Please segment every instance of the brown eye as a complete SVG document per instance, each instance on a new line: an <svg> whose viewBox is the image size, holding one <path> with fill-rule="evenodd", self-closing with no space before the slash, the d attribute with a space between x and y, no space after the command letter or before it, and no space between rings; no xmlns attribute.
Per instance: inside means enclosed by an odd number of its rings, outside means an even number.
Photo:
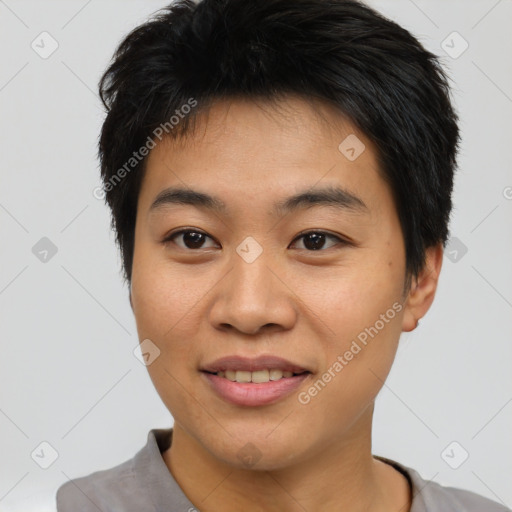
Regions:
<svg viewBox="0 0 512 512"><path fill-rule="evenodd" d="M305 249L309 251L317 251L323 249L328 249L336 245L340 244L344 245L347 242L338 237L325 232L319 231L311 231L307 233L304 233L295 239L296 240L303 239L303 247L299 247L299 249ZM336 241L336 243L329 245L331 246L325 247L327 239L331 239Z"/></svg>
<svg viewBox="0 0 512 512"><path fill-rule="evenodd" d="M165 243L173 242L181 248L191 250L205 248L210 248L213 246L204 246L206 240L208 239L212 240L211 237L200 231L188 229L184 230L181 230L172 234L164 240L164 244ZM179 243L175 240L181 240L181 243Z"/></svg>

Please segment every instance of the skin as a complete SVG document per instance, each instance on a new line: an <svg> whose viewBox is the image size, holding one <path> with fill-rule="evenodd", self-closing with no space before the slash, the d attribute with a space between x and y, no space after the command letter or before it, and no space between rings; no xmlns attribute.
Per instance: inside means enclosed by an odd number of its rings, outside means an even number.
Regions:
<svg viewBox="0 0 512 512"><path fill-rule="evenodd" d="M286 512L310 510L408 512L412 500L406 478L391 466L372 457L371 432L374 401L392 366L401 332L413 330L433 301L442 262L442 245L428 248L425 268L404 295L405 255L403 236L390 189L379 173L374 145L348 121L326 104L289 96L279 103L279 110L262 102L235 99L215 102L207 116L199 116L196 130L184 139L166 139L150 152L138 201L131 289L131 300L140 340L149 338L162 352L148 367L153 384L175 420L172 446L162 455L166 465L193 504L202 511ZM299 391L307 390L345 352L364 329L372 325L397 302L402 308L307 405L299 403L296 392L275 403L258 407L242 407L225 402L208 385L198 368L223 356L235 354L253 357L264 354L279 355L312 371ZM318 205L279 215L272 213L273 204L304 189L335 184L358 196L368 208L361 212ZM169 186L179 186L218 196L228 207L224 214L187 204L172 204L150 212L155 197ZM365 151L354 161L349 161L337 147L351 133L365 143ZM248 264L235 250L248 235L254 238L264 250L256 260ZM198 248L181 235L165 243L164 238L181 227L207 234ZM303 231L326 232L341 239L326 237L323 248L313 251L301 235ZM250 468L238 457L248 442L258 448L259 460Z"/></svg>

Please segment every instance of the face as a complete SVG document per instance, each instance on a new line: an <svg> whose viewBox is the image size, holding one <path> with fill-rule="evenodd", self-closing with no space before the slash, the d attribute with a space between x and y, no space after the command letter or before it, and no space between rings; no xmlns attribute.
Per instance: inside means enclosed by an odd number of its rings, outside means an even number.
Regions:
<svg viewBox="0 0 512 512"><path fill-rule="evenodd" d="M151 151L138 201L131 295L140 340L149 339L161 352L148 367L152 381L179 428L218 460L241 468L248 452L255 451L262 469L280 468L301 461L370 430L372 404L392 365L402 327L405 256L403 237L390 189L379 174L374 145L361 133L328 106L291 97L280 103L279 112L268 104L236 100L215 103L206 117L199 117L196 132L181 140L165 140Z"/></svg>

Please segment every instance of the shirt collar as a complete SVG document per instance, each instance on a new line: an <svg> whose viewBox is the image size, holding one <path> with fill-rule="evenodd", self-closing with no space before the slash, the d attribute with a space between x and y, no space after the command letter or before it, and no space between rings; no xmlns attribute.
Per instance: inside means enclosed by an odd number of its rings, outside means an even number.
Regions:
<svg viewBox="0 0 512 512"><path fill-rule="evenodd" d="M172 442L173 428L166 429L153 429L149 431L146 445L134 456L134 471L142 489L146 491L155 511L168 510L174 510L186 512L197 510L184 493L165 464L162 453L169 448ZM434 482L424 481L418 472L395 461L381 456L373 456L377 459L390 465L403 474L409 482L412 493L412 503L409 512L427 512L426 497L424 493L428 493L428 486Z"/></svg>

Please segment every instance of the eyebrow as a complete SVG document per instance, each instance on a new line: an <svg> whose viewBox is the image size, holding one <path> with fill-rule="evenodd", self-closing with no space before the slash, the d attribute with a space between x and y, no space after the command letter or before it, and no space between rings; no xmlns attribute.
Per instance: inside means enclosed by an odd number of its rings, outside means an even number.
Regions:
<svg viewBox="0 0 512 512"><path fill-rule="evenodd" d="M345 189L333 185L320 188L313 188L300 192L277 203L273 207L271 214L286 214L300 209L304 209L316 206L329 206L358 213L368 212L368 208L361 198ZM168 205L180 204L193 206L225 214L227 210L226 204L219 198L205 193L190 189L170 187L160 192L150 206L149 213L158 210Z"/></svg>

